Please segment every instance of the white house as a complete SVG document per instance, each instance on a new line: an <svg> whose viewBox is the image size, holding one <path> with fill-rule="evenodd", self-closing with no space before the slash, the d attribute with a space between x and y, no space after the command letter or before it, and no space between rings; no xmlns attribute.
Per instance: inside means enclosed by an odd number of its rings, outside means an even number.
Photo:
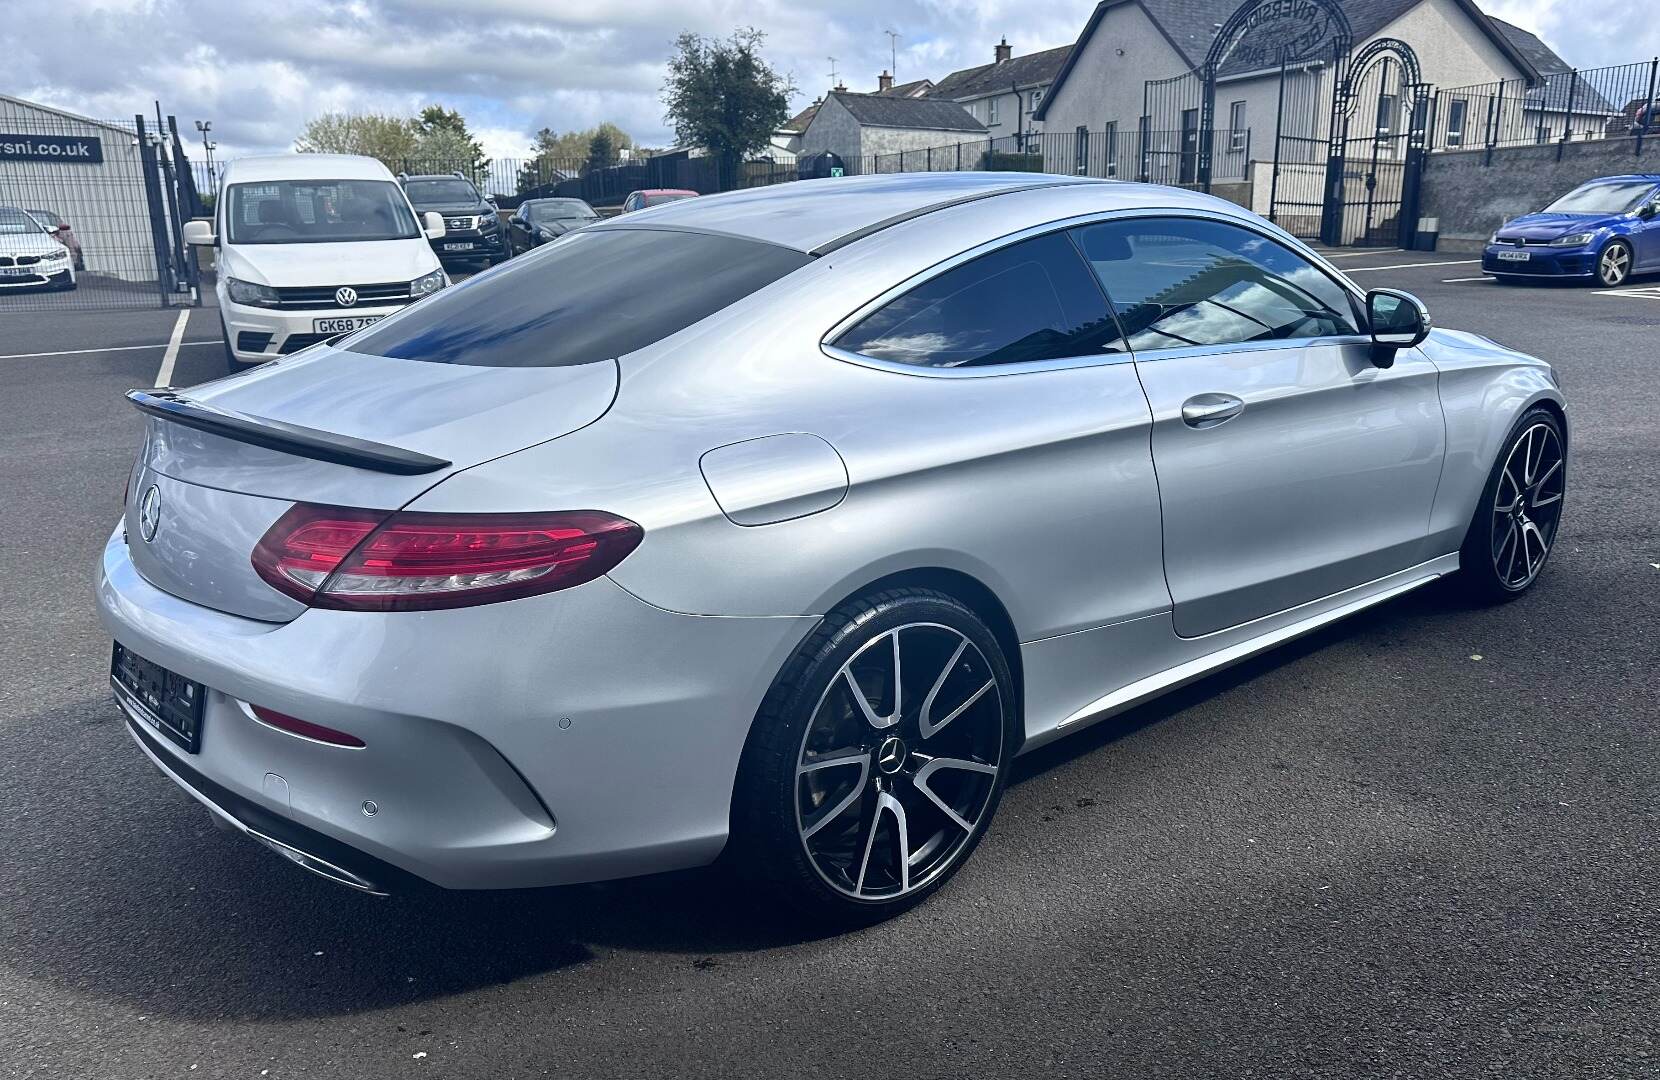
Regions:
<svg viewBox="0 0 1660 1080"><path fill-rule="evenodd" d="M1199 127L1199 101L1190 97L1174 108L1155 108L1158 91L1147 84L1201 69L1219 30L1240 7L1240 0L1100 0L1034 116L1050 131L1117 131L1126 147L1148 126L1170 125L1184 144ZM1539 87L1543 76L1569 67L1535 36L1486 15L1472 0L1338 0L1350 24L1355 54L1372 41L1387 38L1403 41L1415 52L1423 81L1439 87L1464 87L1487 83ZM1281 111L1279 70L1264 51L1245 48L1220 69L1215 98L1215 131L1248 133L1216 147L1216 154L1248 152L1258 160L1271 158L1278 135L1323 138L1329 121L1330 79L1308 95L1310 108ZM1600 102L1576 107L1577 128L1601 127L1590 120L1603 108ZM1535 107L1547 114L1554 105L1560 134L1566 106L1535 93ZM1405 129L1405 116L1378 115L1379 127ZM1330 73L1318 61L1303 65L1317 81ZM1464 112L1474 123L1474 102ZM1437 118L1438 131L1452 118ZM1157 179L1190 180L1185 175ZM1453 130L1466 126L1462 115ZM1404 111L1404 99L1393 104ZM1127 163L1121 173L1134 173Z"/></svg>
<svg viewBox="0 0 1660 1080"><path fill-rule="evenodd" d="M1010 135L1019 138L1042 133L1044 124L1035 114L1073 47L1069 45L1016 57L1005 38L994 47L993 63L951 72L926 92L931 98L952 100L962 105L983 124L991 137L1000 140ZM1000 143L998 149L1014 149L1018 142Z"/></svg>
<svg viewBox="0 0 1660 1080"><path fill-rule="evenodd" d="M900 97L839 91L830 92L812 114L801 134L797 154L802 157L830 151L842 159L849 172L971 168L976 167L987 143L987 128L955 102L924 97Z"/></svg>

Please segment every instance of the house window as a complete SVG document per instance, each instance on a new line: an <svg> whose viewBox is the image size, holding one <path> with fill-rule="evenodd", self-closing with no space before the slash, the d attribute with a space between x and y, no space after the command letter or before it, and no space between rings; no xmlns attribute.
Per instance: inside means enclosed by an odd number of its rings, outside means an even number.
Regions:
<svg viewBox="0 0 1660 1080"><path fill-rule="evenodd" d="M1079 175L1087 175L1089 136L1087 126L1080 125L1076 128L1075 139L1075 172Z"/></svg>
<svg viewBox="0 0 1660 1080"><path fill-rule="evenodd" d="M986 100L986 107L987 113L986 122L988 126L999 125L999 99L994 97Z"/></svg>
<svg viewBox="0 0 1660 1080"><path fill-rule="evenodd" d="M1468 108L1468 102L1464 99L1452 99L1449 104L1447 126L1445 136L1445 145L1449 148L1461 147L1464 142L1464 131Z"/></svg>
<svg viewBox="0 0 1660 1080"><path fill-rule="evenodd" d="M1105 177L1112 178L1118 176L1118 148L1117 144L1118 126L1117 121L1108 121L1104 128Z"/></svg>
<svg viewBox="0 0 1660 1080"><path fill-rule="evenodd" d="M1386 137L1392 133L1393 121L1398 105L1398 99L1396 95L1390 94L1379 94L1376 117L1376 134L1380 137Z"/></svg>
<svg viewBox="0 0 1660 1080"><path fill-rule="evenodd" d="M1245 129L1246 111L1246 101L1233 101L1229 107L1229 152L1241 152L1245 150L1247 137Z"/></svg>

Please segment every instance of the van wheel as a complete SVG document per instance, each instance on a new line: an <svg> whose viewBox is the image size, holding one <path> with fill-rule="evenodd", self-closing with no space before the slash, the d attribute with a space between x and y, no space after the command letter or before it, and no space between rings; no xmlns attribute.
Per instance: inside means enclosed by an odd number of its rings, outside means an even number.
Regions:
<svg viewBox="0 0 1660 1080"><path fill-rule="evenodd" d="M733 801L732 868L781 899L785 909L831 925L869 923L907 910L939 888L969 859L996 811L1016 745L1018 710L1008 663L992 632L958 599L930 589L902 588L857 597L833 611L786 665L761 706L742 758Z"/></svg>

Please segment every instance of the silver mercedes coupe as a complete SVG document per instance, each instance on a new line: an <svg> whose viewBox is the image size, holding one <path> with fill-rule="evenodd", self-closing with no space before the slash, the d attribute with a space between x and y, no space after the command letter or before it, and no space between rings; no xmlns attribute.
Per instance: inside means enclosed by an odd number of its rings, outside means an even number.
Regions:
<svg viewBox="0 0 1660 1080"><path fill-rule="evenodd" d="M1568 436L1563 399L1551 366L1471 334L1439 329L1408 294L1359 288L1307 246L1237 205L1173 188L1029 174L958 173L831 178L674 203L586 227L346 337L218 383L128 395L149 418L122 519L103 552L97 599L113 644L112 687L140 750L219 821L312 871L360 890L543 886L727 862L814 920L874 919L916 904L962 866L986 831L1015 757L1174 687L1454 572L1473 596L1504 601L1530 588L1548 558L1564 505Z"/></svg>

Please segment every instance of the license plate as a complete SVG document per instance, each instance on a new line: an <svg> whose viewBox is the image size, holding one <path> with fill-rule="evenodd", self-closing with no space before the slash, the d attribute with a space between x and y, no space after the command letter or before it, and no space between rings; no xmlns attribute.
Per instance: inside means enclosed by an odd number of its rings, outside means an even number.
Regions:
<svg viewBox="0 0 1660 1080"><path fill-rule="evenodd" d="M375 315L373 316L363 316L320 318L314 320L314 333L336 334L350 332L368 326L384 316Z"/></svg>
<svg viewBox="0 0 1660 1080"><path fill-rule="evenodd" d="M114 644L111 673L112 689L131 714L190 753L197 753L200 746L205 688L133 653L118 642Z"/></svg>
<svg viewBox="0 0 1660 1080"><path fill-rule="evenodd" d="M1531 253L1524 251L1499 251L1496 256L1499 261L1521 262L1526 262L1530 260Z"/></svg>
<svg viewBox="0 0 1660 1080"><path fill-rule="evenodd" d="M0 267L0 277L24 277L35 276L36 272L33 268L21 267Z"/></svg>
<svg viewBox="0 0 1660 1080"><path fill-rule="evenodd" d="M461 242L459 243L445 243L442 248L447 251L471 251L475 245L469 242Z"/></svg>

